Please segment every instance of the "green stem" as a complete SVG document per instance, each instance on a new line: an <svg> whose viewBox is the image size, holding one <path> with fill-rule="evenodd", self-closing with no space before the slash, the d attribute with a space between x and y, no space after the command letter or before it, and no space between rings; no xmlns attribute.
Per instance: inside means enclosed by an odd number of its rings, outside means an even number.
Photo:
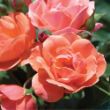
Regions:
<svg viewBox="0 0 110 110"><path fill-rule="evenodd" d="M110 96L110 93L101 87L97 85L95 85L95 87L107 95Z"/></svg>
<svg viewBox="0 0 110 110"><path fill-rule="evenodd" d="M110 75L109 77L109 85L110 83Z"/></svg>
<svg viewBox="0 0 110 110"><path fill-rule="evenodd" d="M27 89L26 88L26 87L28 84L32 79L32 77L30 78L24 83L23 88Z"/></svg>

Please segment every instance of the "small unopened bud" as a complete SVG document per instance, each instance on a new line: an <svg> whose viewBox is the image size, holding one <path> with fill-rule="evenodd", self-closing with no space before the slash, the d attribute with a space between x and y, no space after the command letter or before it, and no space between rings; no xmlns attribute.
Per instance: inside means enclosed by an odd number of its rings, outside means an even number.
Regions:
<svg viewBox="0 0 110 110"><path fill-rule="evenodd" d="M96 22L95 27L93 31L94 32L98 31L99 30L105 26L101 23L97 23Z"/></svg>
<svg viewBox="0 0 110 110"><path fill-rule="evenodd" d="M32 1L33 0L31 0L24 0L25 3L28 7L29 5Z"/></svg>
<svg viewBox="0 0 110 110"><path fill-rule="evenodd" d="M48 37L48 35L43 32L39 34L38 37L38 38L41 43L45 41Z"/></svg>
<svg viewBox="0 0 110 110"><path fill-rule="evenodd" d="M13 8L17 9L21 9L24 3L22 0L11 0L11 4L13 7Z"/></svg>

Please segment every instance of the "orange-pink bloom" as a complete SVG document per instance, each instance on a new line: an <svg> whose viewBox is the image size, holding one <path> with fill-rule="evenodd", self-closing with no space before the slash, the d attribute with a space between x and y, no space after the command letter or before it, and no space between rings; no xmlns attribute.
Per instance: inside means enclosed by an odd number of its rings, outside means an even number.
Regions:
<svg viewBox="0 0 110 110"><path fill-rule="evenodd" d="M30 49L33 45L35 38L35 33L34 28L31 24L30 21L27 16L22 13L13 13L8 16L4 16L0 18L0 71L8 70L9 69L13 67L19 63L23 58L30 50Z"/></svg>
<svg viewBox="0 0 110 110"><path fill-rule="evenodd" d="M33 77L32 82L32 86L36 94L45 100L49 102L53 102L57 101L63 97L65 92L66 93L73 93L77 92L86 87L89 87L93 85L98 82L99 78L103 75L106 67L106 62L103 55L96 51L95 47L91 44L89 40L83 39L73 33L66 33L68 34L58 35L52 35L45 40L41 45L35 47L32 51L32 53L28 61L30 63L34 70L36 70L38 73Z"/></svg>
<svg viewBox="0 0 110 110"><path fill-rule="evenodd" d="M0 85L0 101L1 109L4 110L37 110L37 106L35 101L32 97L31 95L25 95L25 89L22 88L22 87L15 85Z"/></svg>
<svg viewBox="0 0 110 110"><path fill-rule="evenodd" d="M94 8L94 1L84 0L35 0L34 2L30 4L29 9L29 10L28 14L31 19L32 24L37 27L41 29L48 29L54 32L61 30L67 27L75 28L78 29L82 28L85 23L89 17L93 14Z"/></svg>

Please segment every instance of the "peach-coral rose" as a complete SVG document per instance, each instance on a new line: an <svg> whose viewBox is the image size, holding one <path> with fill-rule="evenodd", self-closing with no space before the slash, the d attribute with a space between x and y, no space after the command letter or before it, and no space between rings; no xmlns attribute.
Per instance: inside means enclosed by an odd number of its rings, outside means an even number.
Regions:
<svg viewBox="0 0 110 110"><path fill-rule="evenodd" d="M73 93L77 92L86 87L89 87L97 83L99 79L104 73L106 66L106 62L104 56L96 50L89 40L83 39L82 40L79 36L72 33L67 33L69 34L57 35L52 35L45 40L41 45L35 47L32 51L32 53L28 61L30 63L34 70L36 70L38 73L33 77L32 82L32 86L36 94L45 100L49 102L53 102L57 101L63 97L65 92L66 93Z"/></svg>
<svg viewBox="0 0 110 110"><path fill-rule="evenodd" d="M9 69L13 67L18 64L29 51L30 49L33 45L35 38L35 34L34 27L32 26L28 17L22 13L13 13L8 16L4 16L0 18L0 71L4 71Z"/></svg>
<svg viewBox="0 0 110 110"><path fill-rule="evenodd" d="M90 16L93 14L95 8L94 5L94 1L84 0L35 0L34 2L30 4L29 9L29 10L28 14L31 19L32 24L37 27L41 29L48 29L54 32L64 29L68 27L79 29L82 28L82 27Z"/></svg>
<svg viewBox="0 0 110 110"><path fill-rule="evenodd" d="M31 95L26 95L25 92L26 90L23 88L19 86L15 85L2 85L4 84L0 85L0 106L2 110L37 110L37 106L35 101L32 97Z"/></svg>

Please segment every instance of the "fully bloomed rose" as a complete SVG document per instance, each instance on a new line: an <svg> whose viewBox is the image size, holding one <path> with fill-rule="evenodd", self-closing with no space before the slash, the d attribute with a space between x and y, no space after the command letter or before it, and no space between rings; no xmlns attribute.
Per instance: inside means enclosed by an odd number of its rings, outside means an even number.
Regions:
<svg viewBox="0 0 110 110"><path fill-rule="evenodd" d="M22 13L13 13L8 16L4 16L0 18L0 71L8 70L9 69L13 67L19 63L23 58L30 50L30 49L33 45L35 38L35 32L33 27L30 22L30 21L27 16Z"/></svg>
<svg viewBox="0 0 110 110"><path fill-rule="evenodd" d="M31 95L25 95L25 89L19 86L15 85L0 85L0 105L2 110L37 110L36 102L35 101L32 97Z"/></svg>
<svg viewBox="0 0 110 110"><path fill-rule="evenodd" d="M36 94L45 100L49 102L53 102L57 101L63 97L65 93L73 93L77 92L86 87L89 87L93 85L98 82L99 78L103 75L104 72L106 67L106 63L103 55L97 52L95 48L90 42L89 40L83 39L82 39L78 36L72 33L67 33L69 34L59 35L53 35L47 38L41 45L37 46L32 50L32 54L28 60L33 68L35 70L38 72L33 78L32 82L32 86Z"/></svg>
<svg viewBox="0 0 110 110"><path fill-rule="evenodd" d="M41 29L48 29L52 31L52 32L56 32L57 31L62 30L68 27L79 29L83 27L88 18L93 14L94 10L94 1L84 0L35 0L34 2L30 4L29 9L29 10L28 14L31 19L32 24L37 27Z"/></svg>

